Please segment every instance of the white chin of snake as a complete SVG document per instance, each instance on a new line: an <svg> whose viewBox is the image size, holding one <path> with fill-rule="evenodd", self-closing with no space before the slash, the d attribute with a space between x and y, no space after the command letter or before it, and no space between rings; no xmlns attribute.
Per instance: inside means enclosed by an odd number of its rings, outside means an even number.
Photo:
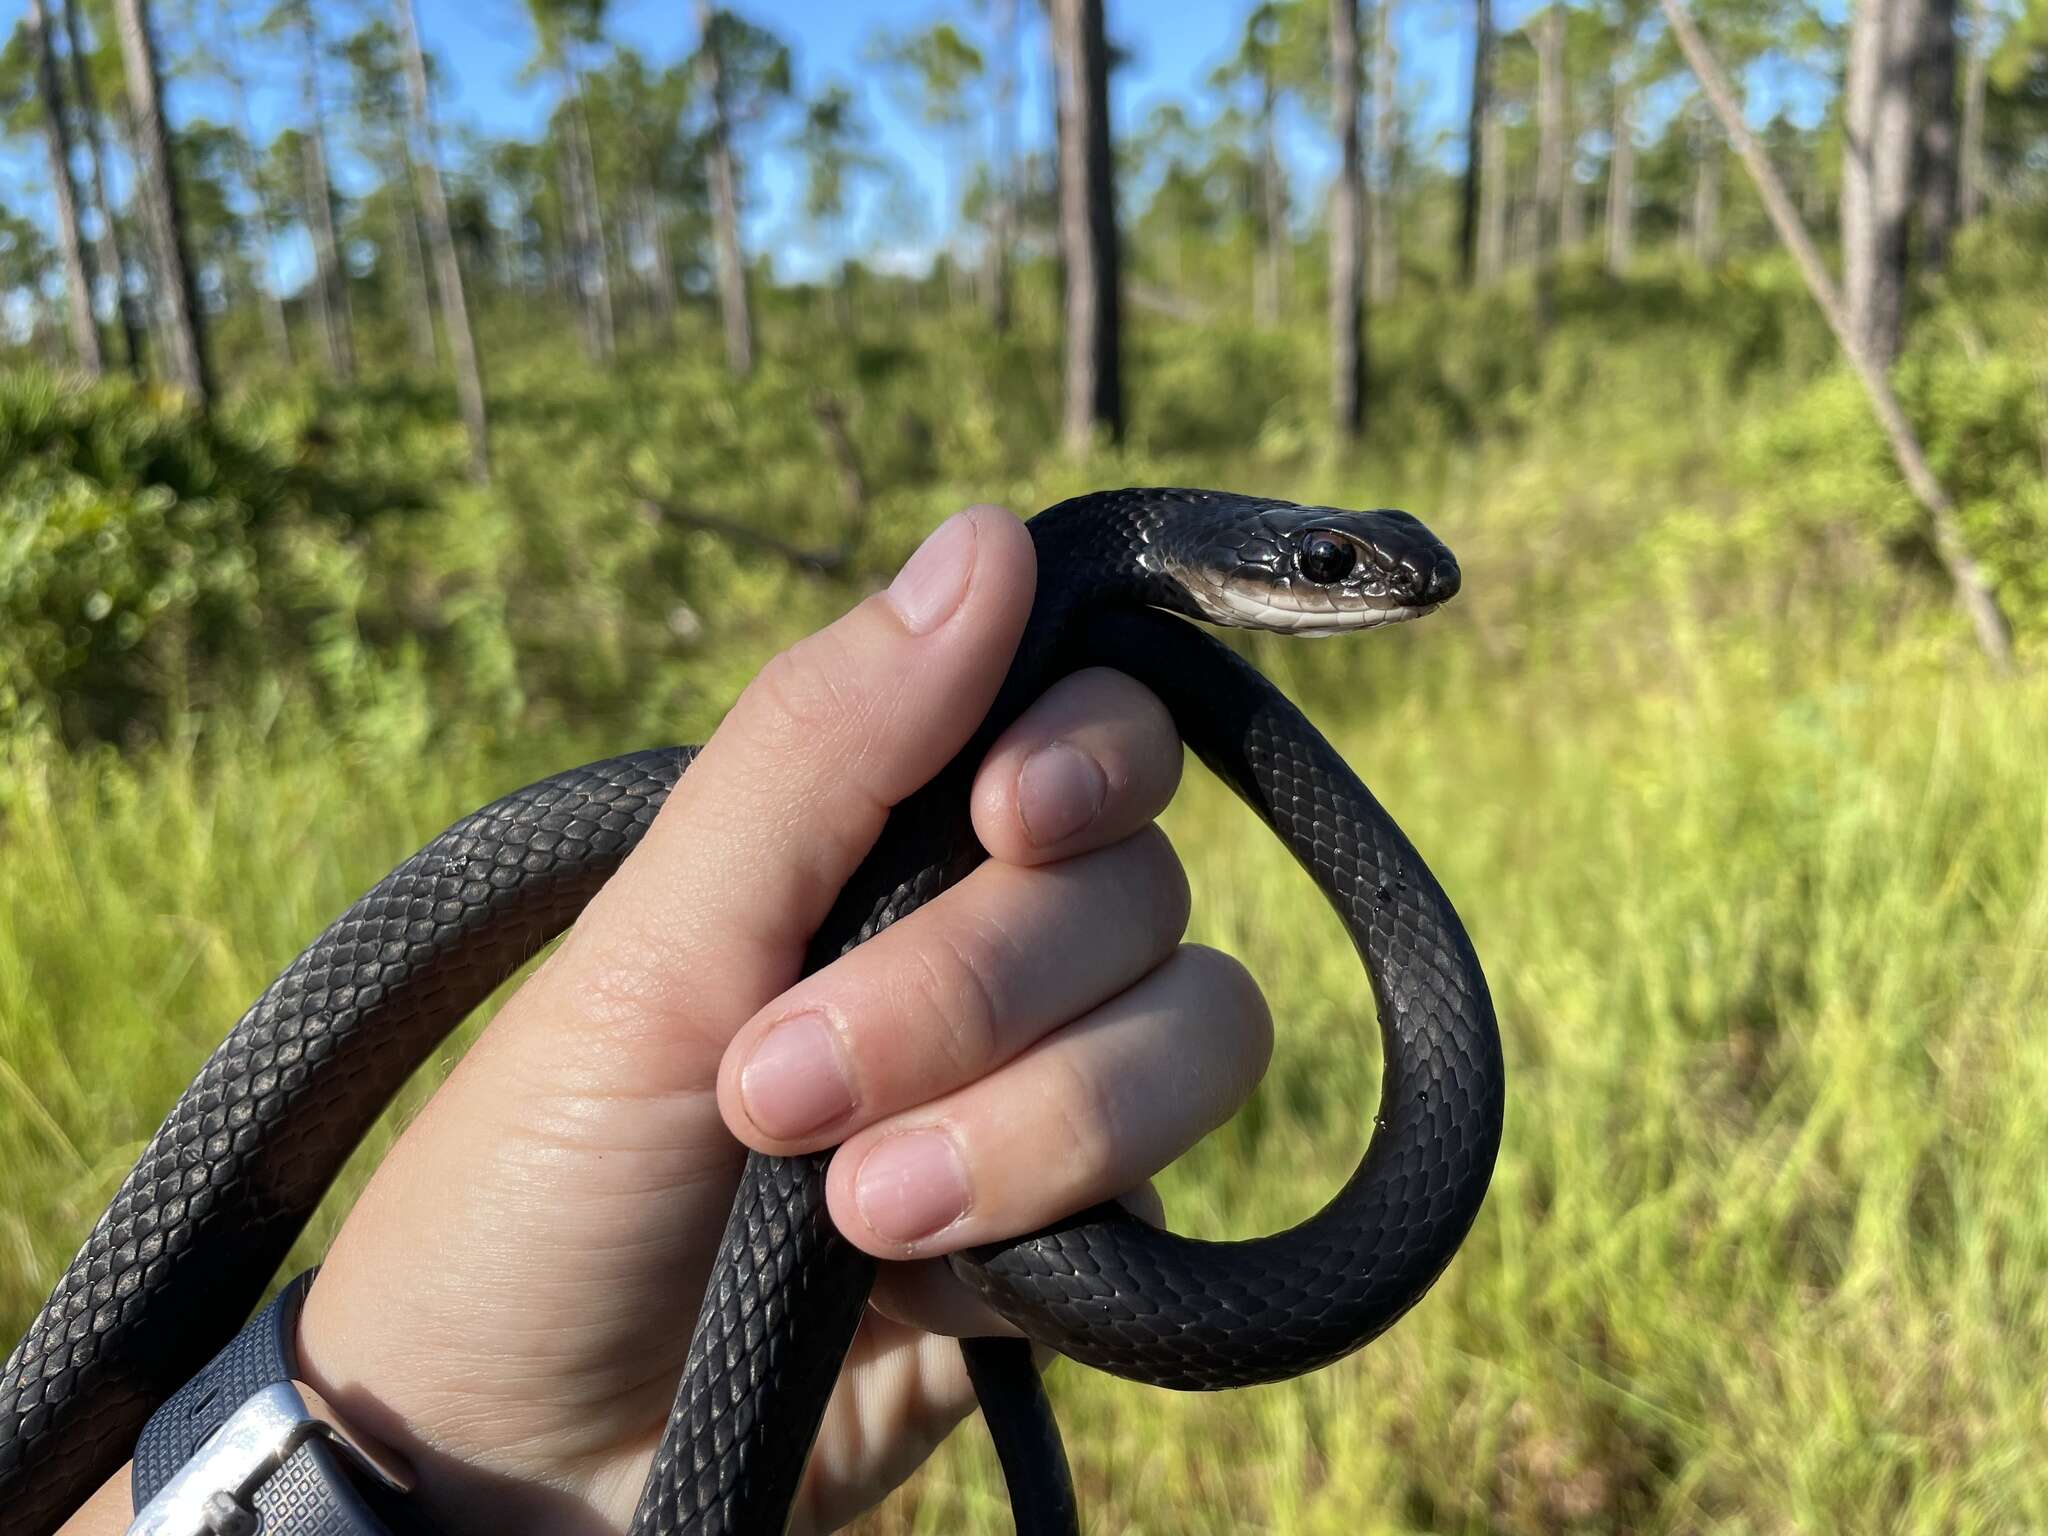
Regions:
<svg viewBox="0 0 2048 1536"><path fill-rule="evenodd" d="M1227 589L1203 591L1198 597L1210 621L1221 625L1287 633L1312 639L1347 634L1404 622L1429 614L1441 605L1432 604L1366 609L1307 610L1271 603L1244 592Z"/></svg>

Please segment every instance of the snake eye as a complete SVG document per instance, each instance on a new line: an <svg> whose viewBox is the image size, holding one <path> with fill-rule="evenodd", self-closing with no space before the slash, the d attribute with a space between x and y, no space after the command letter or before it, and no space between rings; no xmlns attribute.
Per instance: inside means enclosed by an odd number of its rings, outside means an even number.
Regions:
<svg viewBox="0 0 2048 1536"><path fill-rule="evenodd" d="M1358 556L1356 547L1349 541L1328 533L1314 531L1304 539L1298 561L1300 570L1307 579L1320 585L1330 585L1342 581L1355 567Z"/></svg>

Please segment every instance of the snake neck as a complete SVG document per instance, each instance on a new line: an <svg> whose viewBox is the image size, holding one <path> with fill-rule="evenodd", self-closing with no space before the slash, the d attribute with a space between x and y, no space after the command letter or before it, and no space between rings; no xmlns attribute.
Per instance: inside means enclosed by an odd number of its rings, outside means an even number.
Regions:
<svg viewBox="0 0 2048 1536"><path fill-rule="evenodd" d="M1155 608L1196 617L1183 587L1166 574L1159 557L1161 534L1179 508L1176 498L1215 495L1159 489L1129 488L1083 495L1051 506L1028 520L1039 572L1032 609L1004 687L988 716L986 748L1052 681L1088 662L1080 639L1088 619L1105 610Z"/></svg>
<svg viewBox="0 0 2048 1536"><path fill-rule="evenodd" d="M1060 630L1090 610L1112 606L1132 608L1154 607L1194 616L1182 586L1166 575L1160 556L1164 536L1176 520L1215 511L1214 502L1243 500L1220 493L1147 488L1129 488L1074 497L1037 513L1028 524L1038 556L1039 583L1032 624Z"/></svg>
<svg viewBox="0 0 2048 1536"><path fill-rule="evenodd" d="M1030 521L1041 575L1039 601L1033 616L1066 635L1071 622L1101 608L1155 609L1207 623L1238 623L1202 606L1188 582L1220 565L1265 565L1268 557L1255 558L1247 551L1263 521L1276 513L1302 514L1294 504L1228 492L1172 487L1133 487L1079 496L1045 509Z"/></svg>

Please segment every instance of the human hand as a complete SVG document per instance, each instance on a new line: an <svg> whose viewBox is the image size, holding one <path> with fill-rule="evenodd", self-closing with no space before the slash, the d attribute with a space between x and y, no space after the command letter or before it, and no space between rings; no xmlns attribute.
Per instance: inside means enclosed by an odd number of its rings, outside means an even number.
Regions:
<svg viewBox="0 0 2048 1536"><path fill-rule="evenodd" d="M847 1239L886 1262L813 1454L792 1528L826 1532L855 1517L915 1469L973 1403L953 1335L1011 1331L949 1274L943 1254L1012 1236L1136 1189L1239 1106L1265 1067L1271 1026L1254 984L1228 956L1182 944L1187 885L1165 837L1150 824L1178 783L1181 747L1164 707L1130 679L1099 669L1063 680L1005 733L978 772L973 825L992 857L956 887L812 977L798 978L807 942L896 803L925 782L967 742L995 695L1029 611L1034 566L1030 537L1009 513L976 507L936 531L889 588L771 662L736 704L629 859L545 965L517 992L382 1163L344 1226L310 1294L299 1335L304 1378L354 1425L412 1461L427 1515L450 1533L540 1529L589 1536L627 1526L669 1410L746 1146L777 1155L839 1146L829 1176L830 1214Z"/></svg>

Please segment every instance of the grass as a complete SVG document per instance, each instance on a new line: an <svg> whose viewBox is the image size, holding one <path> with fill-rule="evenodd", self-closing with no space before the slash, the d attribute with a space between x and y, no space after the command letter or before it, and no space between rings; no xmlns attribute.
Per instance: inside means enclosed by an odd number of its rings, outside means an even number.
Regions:
<svg viewBox="0 0 2048 1536"><path fill-rule="evenodd" d="M1057 1390L1095 1530L1136 1532L2015 1531L2048 1527L2041 1274L2048 1250L2040 1183L2048 1060L2035 1033L2048 954L2048 897L2039 881L2048 811L2037 762L2048 743L2040 681L2001 686L1970 671L1834 672L1816 658L1800 690L1716 659L1655 684L1587 675L1539 689L1443 689L1339 721L1335 737L1432 859L1467 919L1496 991L1512 1074L1505 1146L1486 1209L1466 1248L1428 1300L1381 1343L1319 1378L1218 1399L1170 1398L1067 1370ZM1170 825L1198 889L1196 936L1250 958L1282 1020L1280 1056L1257 1102L1165 1182L1175 1225L1205 1236L1241 1235L1303 1217L1349 1171L1377 1085L1376 1053L1358 1047L1358 982L1333 930L1240 810L1207 783L1186 794ZM985 1507L986 1457L978 1445L933 1477L903 1531L1005 1528Z"/></svg>
<svg viewBox="0 0 2048 1536"><path fill-rule="evenodd" d="M1703 671L1648 690L1595 680L1484 695L1464 680L1332 721L1336 739L1416 837L1463 909L1496 990L1513 1076L1504 1154L1479 1228L1431 1298L1374 1348L1318 1378L1220 1398L1171 1397L1061 1369L1055 1385L1093 1529L1134 1531L2011 1530L2048 1526L2041 1374L2048 1229L2039 1192L2048 1060L2033 1033L2048 950L2048 899L2038 879L2048 822L2048 686L1913 670L1826 677L1790 697L1770 678ZM224 752L17 769L0 903L0 1318L23 1321L199 1056L305 935L448 815L537 765L484 754L378 771L283 731ZM1362 1144L1378 1076L1362 986L1334 926L1255 824L1212 783L1196 781L1170 819L1198 892L1196 936L1248 957L1283 1021L1279 1061L1253 1104L1166 1180L1176 1225L1205 1236L1244 1235L1303 1217L1341 1180ZM970 1431L878 1530L1005 1530L986 1454ZM298 1257L317 1257L337 1202Z"/></svg>
<svg viewBox="0 0 2048 1536"><path fill-rule="evenodd" d="M1486 1208L1467 1246L1425 1303L1373 1348L1311 1379L1217 1398L1164 1395L1062 1367L1052 1379L1091 1530L1125 1532L1994 1532L2048 1529L2048 1198L2048 1051L2036 1034L2048 958L2048 677L1989 678L1941 602L1854 541L1799 537L1763 548L1726 448L1772 401L1721 396L1679 411L1648 356L1599 409L1492 446L1429 446L1351 466L1319 459L1126 457L1012 488L1022 502L1092 479L1209 479L1340 501L1412 504L1466 557L1467 597L1429 623L1351 644L1253 643L1259 662L1318 718L1428 856L1467 920L1497 996L1511 1074L1506 1141ZM128 756L14 741L0 762L0 1336L20 1328L196 1062L273 972L351 896L460 810L536 773L632 744L598 721L512 734L435 725L423 697L395 685L345 734L286 702ZM1252 1104L1163 1181L1174 1225L1203 1236L1244 1236L1304 1217L1345 1177L1363 1145L1379 1080L1367 995L1333 921L1248 815L1197 775L1168 818L1197 890L1194 935L1248 960L1281 1021L1277 1062ZM972 1426L870 1523L876 1533L1007 1531L1009 1518L983 1437ZM315 1259L362 1174L427 1085L416 1084L293 1259ZM743 676L781 633L755 624L717 672ZM702 734L717 708L708 698L670 722L679 737Z"/></svg>

